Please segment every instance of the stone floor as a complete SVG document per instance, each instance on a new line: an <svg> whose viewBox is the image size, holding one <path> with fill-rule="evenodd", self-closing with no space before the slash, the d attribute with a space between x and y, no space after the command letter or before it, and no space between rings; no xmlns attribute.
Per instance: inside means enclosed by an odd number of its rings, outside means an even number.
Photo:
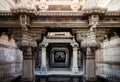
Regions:
<svg viewBox="0 0 120 82"><path fill-rule="evenodd" d="M78 73L74 73L70 70L66 69L62 70L56 69L51 69L49 70L45 73L41 73L40 69L36 69L35 72L36 75L83 75L83 71L79 71Z"/></svg>
<svg viewBox="0 0 120 82"><path fill-rule="evenodd" d="M82 70L77 73L78 74L72 73L73 72L67 69L62 70L56 69L51 69L46 72L47 73L42 73L40 72L40 68L39 68L35 70L35 73L36 77L35 82L41 82L41 79L39 78L43 78L43 81L45 77L47 80L44 81L46 82L74 82L74 80L75 82L85 82L87 81L84 81L82 75L83 77L83 71ZM97 80L96 82L118 82L120 81L113 81L109 80L109 81L107 80L109 79L105 78L99 76L98 75ZM18 75L16 75L16 79L15 79L12 81L10 82L22 82L19 80L21 80L20 76L22 75L20 74ZM75 78L76 79L77 76L77 79L80 79L77 81L78 80L75 81ZM52 80L54 79L58 81L56 81Z"/></svg>

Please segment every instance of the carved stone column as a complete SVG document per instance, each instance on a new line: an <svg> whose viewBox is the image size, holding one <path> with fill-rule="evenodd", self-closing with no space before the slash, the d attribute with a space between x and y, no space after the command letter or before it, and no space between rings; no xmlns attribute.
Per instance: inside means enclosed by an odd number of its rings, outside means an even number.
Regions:
<svg viewBox="0 0 120 82"><path fill-rule="evenodd" d="M85 76L86 72L86 55L84 53L83 58L83 73Z"/></svg>
<svg viewBox="0 0 120 82"><path fill-rule="evenodd" d="M85 40L81 42L81 47L84 49L86 49L86 56L84 56L84 75L85 81L93 82L96 81L96 71L95 67L96 69L95 62L95 52L98 46L97 42L96 41L96 37L94 31L90 31L89 30L88 35Z"/></svg>
<svg viewBox="0 0 120 82"><path fill-rule="evenodd" d="M31 49L31 47L25 47L21 48L23 49L23 66L22 77L22 81L25 82L23 81L27 82L25 81L29 82L33 82L34 80L34 68L33 70L34 66L33 57Z"/></svg>
<svg viewBox="0 0 120 82"><path fill-rule="evenodd" d="M78 67L82 67L82 55L80 50L78 50Z"/></svg>
<svg viewBox="0 0 120 82"><path fill-rule="evenodd" d="M87 47L86 50L86 69L85 80L88 81L93 81L91 82L96 81L96 71L95 67L96 69L95 62L95 52L94 48L90 47Z"/></svg>
<svg viewBox="0 0 120 82"><path fill-rule="evenodd" d="M87 33L86 38L84 38L81 42L81 47L84 49L86 49L86 57L85 72L85 80L88 81L92 82L96 81L96 71L95 67L96 69L95 62L95 52L98 47L99 47L99 43L97 41L96 34L97 36L96 31L96 29L98 25L99 21L99 16L96 14L89 16L89 28L90 28L88 32Z"/></svg>
<svg viewBox="0 0 120 82"><path fill-rule="evenodd" d="M40 69L41 73L46 73L47 72L46 59L46 47L47 46L43 45L41 47L41 53L42 51L41 58L41 71Z"/></svg>
<svg viewBox="0 0 120 82"><path fill-rule="evenodd" d="M74 73L78 73L78 45L73 38L73 43L71 44L73 48L73 54L72 67L72 72Z"/></svg>
<svg viewBox="0 0 120 82"><path fill-rule="evenodd" d="M30 18L29 20L29 16L25 15L20 15L19 19L21 27L20 33L21 32L19 36L19 43L18 44L21 49L22 49L23 53L23 67L22 74L21 78L22 76L21 80L24 82L24 81L27 82L25 81L30 82L34 82L34 71L35 67L34 64L35 66L34 62L35 64L34 59L32 52L32 49L30 48L35 47L37 46L35 41L31 34L30 35L30 30L28 30L29 22ZM15 36L17 36L16 34Z"/></svg>
<svg viewBox="0 0 120 82"><path fill-rule="evenodd" d="M77 47L73 47L73 56L72 69L73 74L74 73L78 73L78 56L77 51Z"/></svg>

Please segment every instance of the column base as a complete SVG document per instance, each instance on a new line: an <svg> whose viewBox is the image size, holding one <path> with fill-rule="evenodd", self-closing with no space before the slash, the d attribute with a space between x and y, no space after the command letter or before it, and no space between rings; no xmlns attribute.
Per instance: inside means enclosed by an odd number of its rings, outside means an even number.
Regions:
<svg viewBox="0 0 120 82"><path fill-rule="evenodd" d="M75 74L79 73L78 72L78 67L72 67L72 72Z"/></svg>
<svg viewBox="0 0 120 82"><path fill-rule="evenodd" d="M28 77L30 78L26 77L21 77L21 82L35 82L35 77Z"/></svg>
<svg viewBox="0 0 120 82"><path fill-rule="evenodd" d="M46 82L46 78L45 77L41 77L43 78L40 78L40 82Z"/></svg>
<svg viewBox="0 0 120 82"><path fill-rule="evenodd" d="M45 66L41 66L40 72L42 73L46 73L47 71L47 67Z"/></svg>
<svg viewBox="0 0 120 82"><path fill-rule="evenodd" d="M96 82L97 81L97 77L85 77L85 82Z"/></svg>
<svg viewBox="0 0 120 82"><path fill-rule="evenodd" d="M73 77L73 81L71 82L79 82L79 77Z"/></svg>

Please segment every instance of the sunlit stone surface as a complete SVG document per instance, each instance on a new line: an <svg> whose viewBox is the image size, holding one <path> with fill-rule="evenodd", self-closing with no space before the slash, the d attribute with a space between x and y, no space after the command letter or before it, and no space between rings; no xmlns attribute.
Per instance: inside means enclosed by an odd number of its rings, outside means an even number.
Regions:
<svg viewBox="0 0 120 82"><path fill-rule="evenodd" d="M9 80L14 78L15 75L21 73L22 69L22 54L20 50L16 49L17 48L15 42L13 38L12 38L9 40L7 35L3 33L0 38L0 81L9 81Z"/></svg>

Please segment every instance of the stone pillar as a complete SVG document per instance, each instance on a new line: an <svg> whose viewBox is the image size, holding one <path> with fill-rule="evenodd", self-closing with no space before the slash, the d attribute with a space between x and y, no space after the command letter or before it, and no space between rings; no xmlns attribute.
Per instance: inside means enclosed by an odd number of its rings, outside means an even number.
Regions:
<svg viewBox="0 0 120 82"><path fill-rule="evenodd" d="M85 76L86 72L86 55L84 55L83 58L83 73Z"/></svg>
<svg viewBox="0 0 120 82"><path fill-rule="evenodd" d="M31 47L24 47L23 50L23 66L22 77L22 81L24 82L28 81L26 82L33 82L34 80L34 69L33 71L34 65L33 67L34 63L33 65L34 61L33 63L33 57L31 49Z"/></svg>
<svg viewBox="0 0 120 82"><path fill-rule="evenodd" d="M41 73L46 73L47 72L46 59L46 46L44 45L42 45L41 52L42 50L41 59Z"/></svg>
<svg viewBox="0 0 120 82"><path fill-rule="evenodd" d="M90 47L87 47L86 54L86 69L85 80L88 81L92 82L96 81L96 72L95 74L96 70L95 67L96 69L95 62L95 52L94 48Z"/></svg>
<svg viewBox="0 0 120 82"><path fill-rule="evenodd" d="M73 81L71 82L79 82L79 77L73 77Z"/></svg>
<svg viewBox="0 0 120 82"><path fill-rule="evenodd" d="M78 57L77 50L77 46L74 46L73 49L73 55L72 68L72 72L74 73L78 73Z"/></svg>
<svg viewBox="0 0 120 82"><path fill-rule="evenodd" d="M86 69L85 80L87 81L91 81L92 82L96 81L96 71L95 67L96 69L95 62L95 52L96 50L99 46L99 42L97 42L96 31L98 30L96 29L99 24L99 18L98 14L94 14L94 15L89 16L89 26L90 28L87 35L86 39L83 43L82 45L85 47L86 51ZM94 2L97 0L93 0Z"/></svg>
<svg viewBox="0 0 120 82"><path fill-rule="evenodd" d="M82 67L82 55L80 50L78 50L78 66L81 67Z"/></svg>

